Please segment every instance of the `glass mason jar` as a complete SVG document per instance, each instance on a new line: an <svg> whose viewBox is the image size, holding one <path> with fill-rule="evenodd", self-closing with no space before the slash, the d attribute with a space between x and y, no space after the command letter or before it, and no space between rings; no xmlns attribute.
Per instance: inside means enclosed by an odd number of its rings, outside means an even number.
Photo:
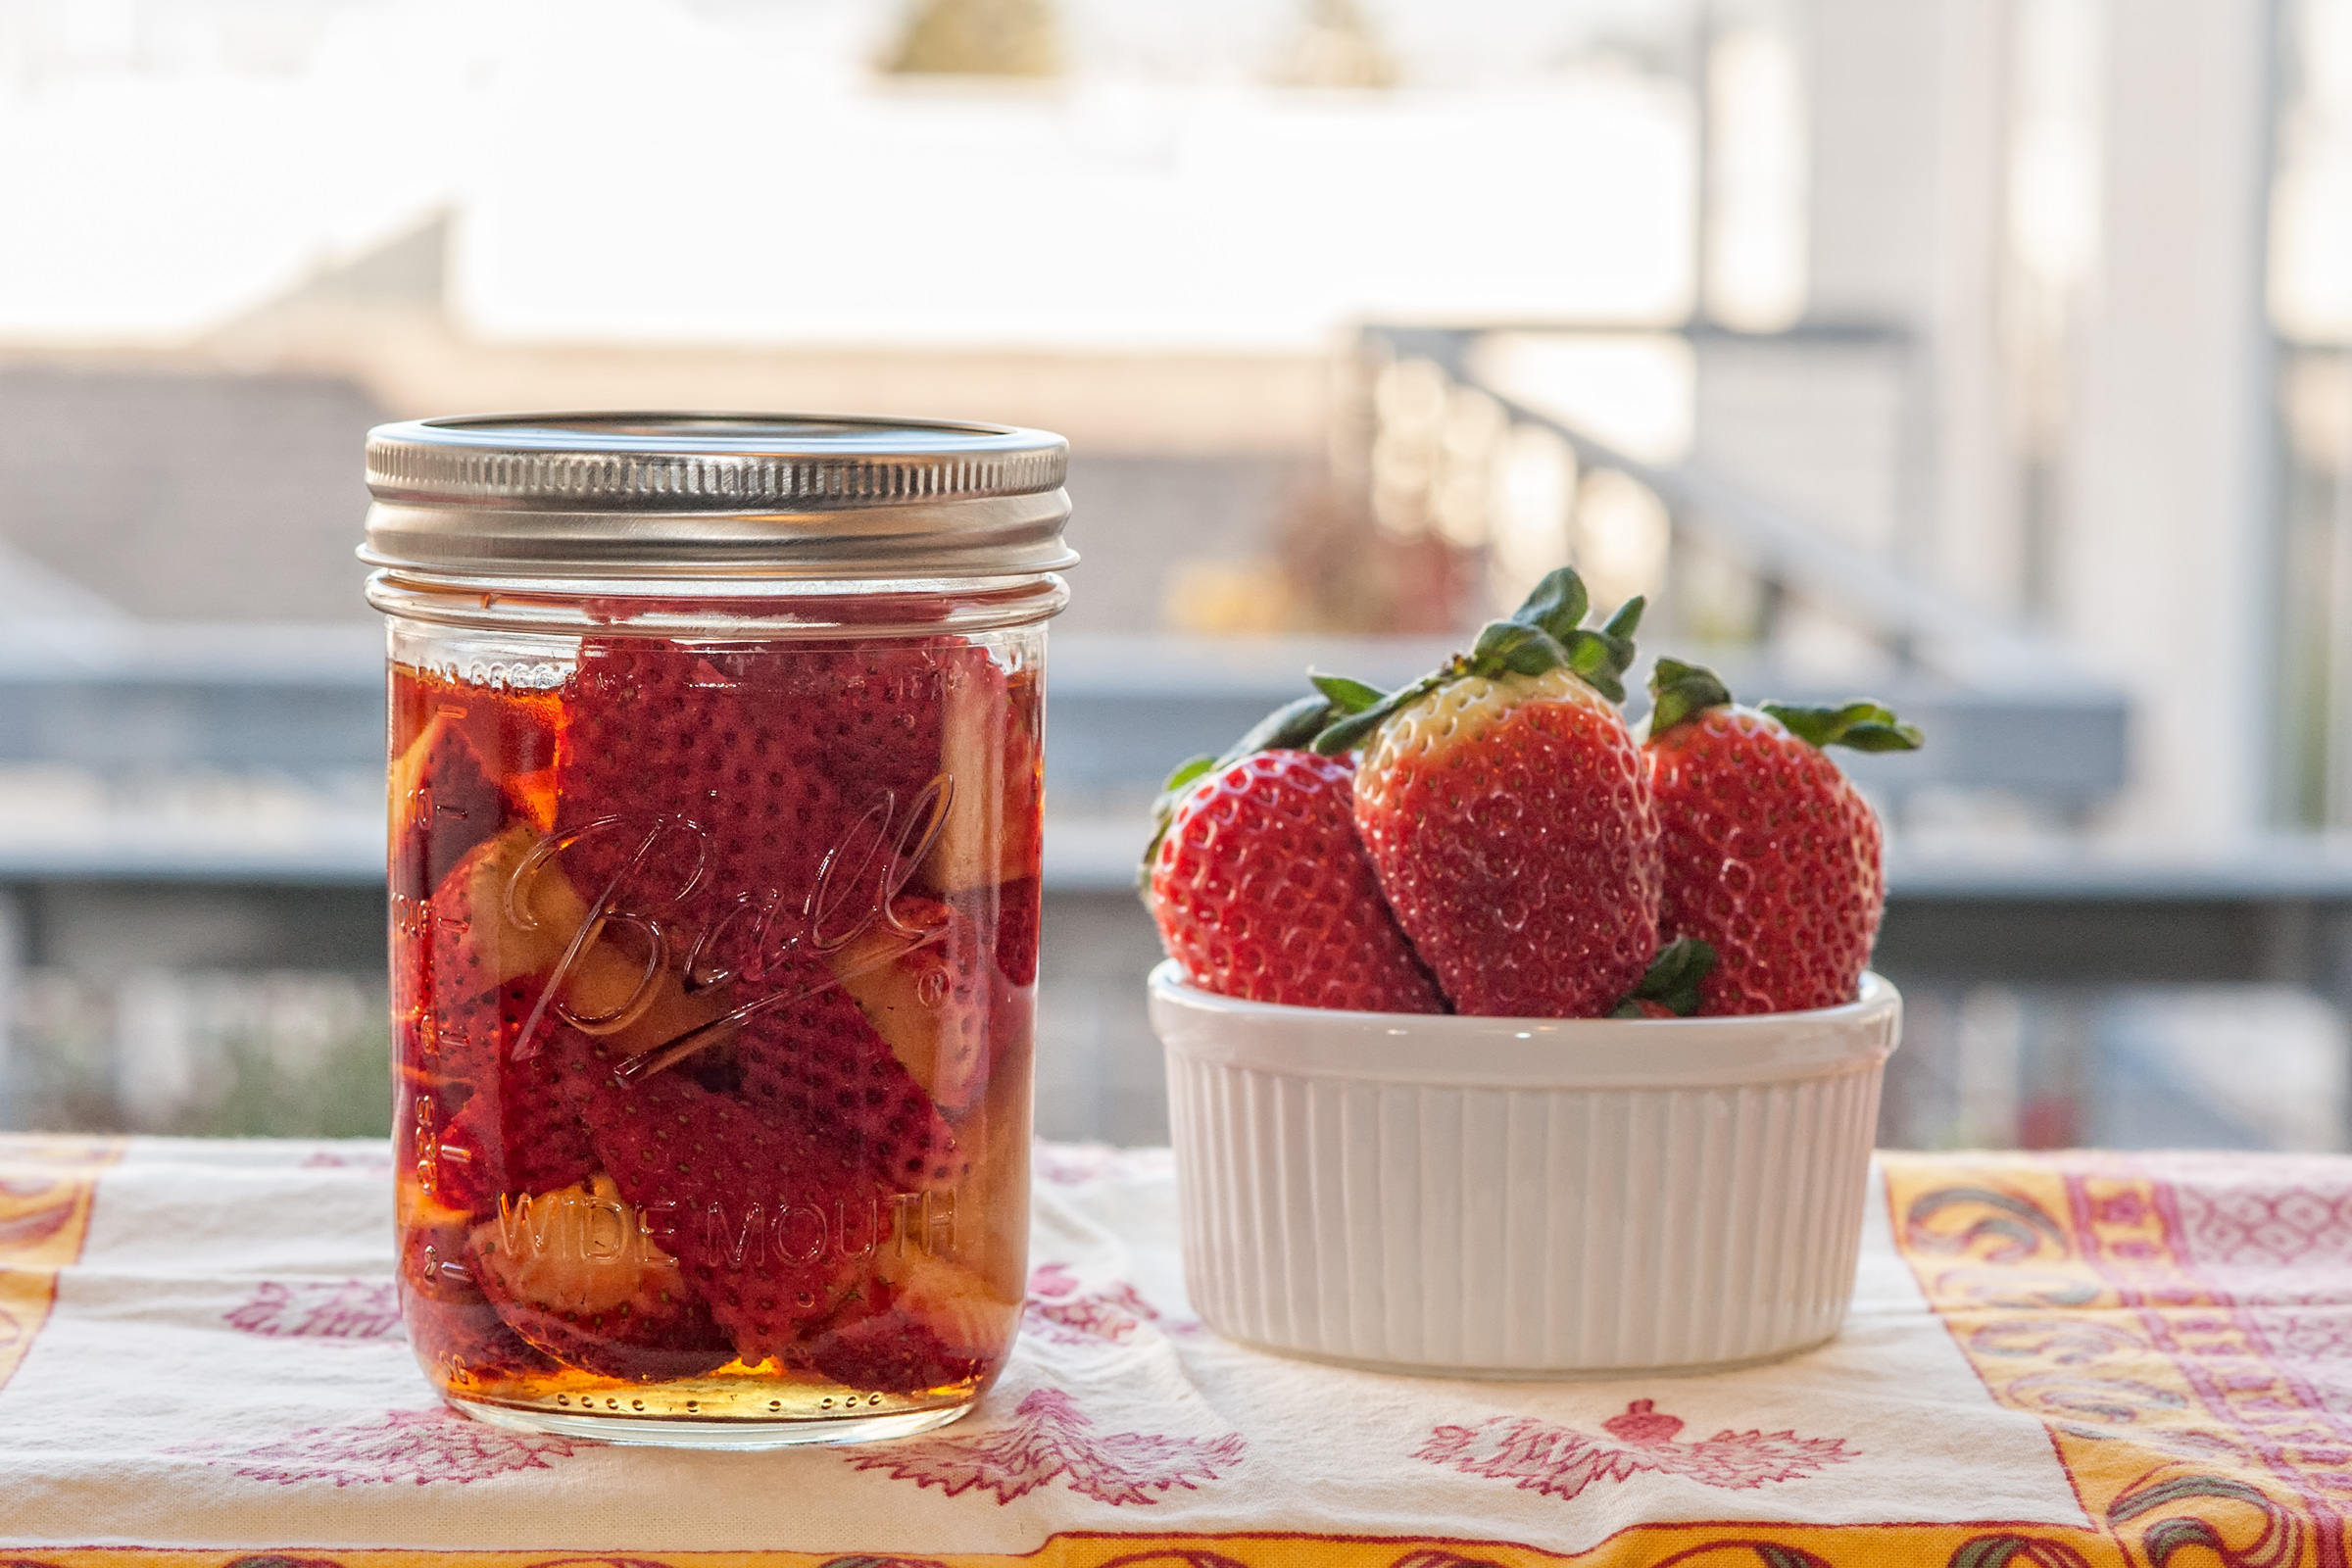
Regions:
<svg viewBox="0 0 2352 1568"><path fill-rule="evenodd" d="M789 416L582 415L428 420L378 427L368 443L369 601L388 615L391 948L401 1301L418 1359L447 1399L493 1423L620 1441L742 1447L902 1435L946 1423L974 1403L1008 1354L1023 1298L1039 890L1044 620L1064 606L1065 443L1012 427Z"/></svg>

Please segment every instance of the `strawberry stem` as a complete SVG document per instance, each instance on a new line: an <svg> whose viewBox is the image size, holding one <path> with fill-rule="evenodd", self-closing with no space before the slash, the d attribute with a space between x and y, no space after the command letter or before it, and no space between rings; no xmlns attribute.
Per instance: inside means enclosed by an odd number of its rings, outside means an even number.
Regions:
<svg viewBox="0 0 2352 1568"><path fill-rule="evenodd" d="M1344 676L1325 673L1309 669L1307 678L1323 695L1333 710L1342 714L1353 714L1377 706L1387 698L1387 694L1365 683Z"/></svg>
<svg viewBox="0 0 2352 1568"><path fill-rule="evenodd" d="M1675 938L1657 954L1642 978L1611 1013L1612 1018L1635 1019L1650 1016L1638 1005L1644 1001L1661 1004L1678 1016L1691 1016L1700 1004L1700 984L1715 965L1717 955L1711 944L1688 936Z"/></svg>
<svg viewBox="0 0 2352 1568"><path fill-rule="evenodd" d="M1914 751L1924 743L1920 729L1899 721L1891 710L1867 699L1836 707L1805 707L1767 702L1758 708L1817 749L1837 744L1867 752ZM1649 730L1652 739L1711 709L1731 705L1735 699L1713 670L1667 657L1658 658L1648 686L1654 699Z"/></svg>
<svg viewBox="0 0 2352 1568"><path fill-rule="evenodd" d="M1317 734L1310 747L1320 755L1335 756L1356 749L1386 719L1400 709L1468 672L1463 656L1457 656L1439 670L1384 698L1373 706L1341 717Z"/></svg>
<svg viewBox="0 0 2352 1568"><path fill-rule="evenodd" d="M1762 711L1775 718L1795 735L1820 749L1836 744L1868 753L1919 750L1925 738L1918 727L1900 722L1890 709L1863 699L1836 708L1799 707L1769 702L1759 705Z"/></svg>
<svg viewBox="0 0 2352 1568"><path fill-rule="evenodd" d="M1715 707L1730 706L1734 700L1727 687L1712 670L1668 657L1658 658L1649 684L1653 702L1649 733L1654 738Z"/></svg>
<svg viewBox="0 0 2352 1568"><path fill-rule="evenodd" d="M1313 740L1314 751L1332 756L1358 748L1390 715L1432 692L1470 674L1494 680L1508 674L1540 675L1564 666L1617 703L1625 699L1622 676L1635 658L1634 634L1645 606L1641 596L1628 601L1598 630L1579 626L1591 608L1588 590L1572 567L1560 567L1547 574L1511 616L1483 626L1473 647L1420 680L1385 697L1361 683L1322 675L1311 676L1340 715Z"/></svg>

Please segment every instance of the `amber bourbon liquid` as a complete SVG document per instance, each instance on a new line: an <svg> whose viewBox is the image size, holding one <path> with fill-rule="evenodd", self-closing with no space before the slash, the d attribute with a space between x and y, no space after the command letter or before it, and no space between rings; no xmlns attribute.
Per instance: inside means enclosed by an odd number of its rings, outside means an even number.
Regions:
<svg viewBox="0 0 2352 1568"><path fill-rule="evenodd" d="M1001 1368L1015 1331L1024 1281L1040 797L1038 682L1020 635L718 644L625 636L584 639L574 662L392 670L391 864L401 1294L419 1360L445 1394L489 1417L624 1436L631 1422L751 1436L787 1421L844 1436L917 1430L965 1408Z"/></svg>

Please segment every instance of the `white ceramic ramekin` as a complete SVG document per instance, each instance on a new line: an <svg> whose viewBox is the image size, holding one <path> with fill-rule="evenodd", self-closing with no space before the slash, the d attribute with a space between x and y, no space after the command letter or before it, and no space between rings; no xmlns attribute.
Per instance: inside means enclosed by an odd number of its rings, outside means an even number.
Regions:
<svg viewBox="0 0 2352 1568"><path fill-rule="evenodd" d="M1883 1069L1899 1036L1900 1000L1892 985L1869 974L1855 1004L1813 1011L1728 1019L1530 1020L1333 1011L1235 1001L1187 986L1171 961L1150 977L1150 1013L1166 1052L1188 1293L1202 1320L1223 1335L1276 1350L1370 1367L1454 1376L1565 1376L1723 1366L1793 1352L1834 1336L1850 1299Z"/></svg>

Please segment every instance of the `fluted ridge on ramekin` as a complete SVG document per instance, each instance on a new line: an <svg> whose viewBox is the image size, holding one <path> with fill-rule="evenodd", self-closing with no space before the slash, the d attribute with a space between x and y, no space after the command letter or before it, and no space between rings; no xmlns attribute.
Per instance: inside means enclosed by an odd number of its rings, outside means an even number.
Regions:
<svg viewBox="0 0 2352 1568"><path fill-rule="evenodd" d="M1188 1291L1205 1323L1232 1337L1312 1355L1428 1369L1499 1372L1568 1372L1699 1365L1771 1356L1834 1335L1850 1298L1884 1056L1799 1079L1742 1086L1542 1089L1351 1082L1237 1065L1172 1048L1167 1054Z"/></svg>

